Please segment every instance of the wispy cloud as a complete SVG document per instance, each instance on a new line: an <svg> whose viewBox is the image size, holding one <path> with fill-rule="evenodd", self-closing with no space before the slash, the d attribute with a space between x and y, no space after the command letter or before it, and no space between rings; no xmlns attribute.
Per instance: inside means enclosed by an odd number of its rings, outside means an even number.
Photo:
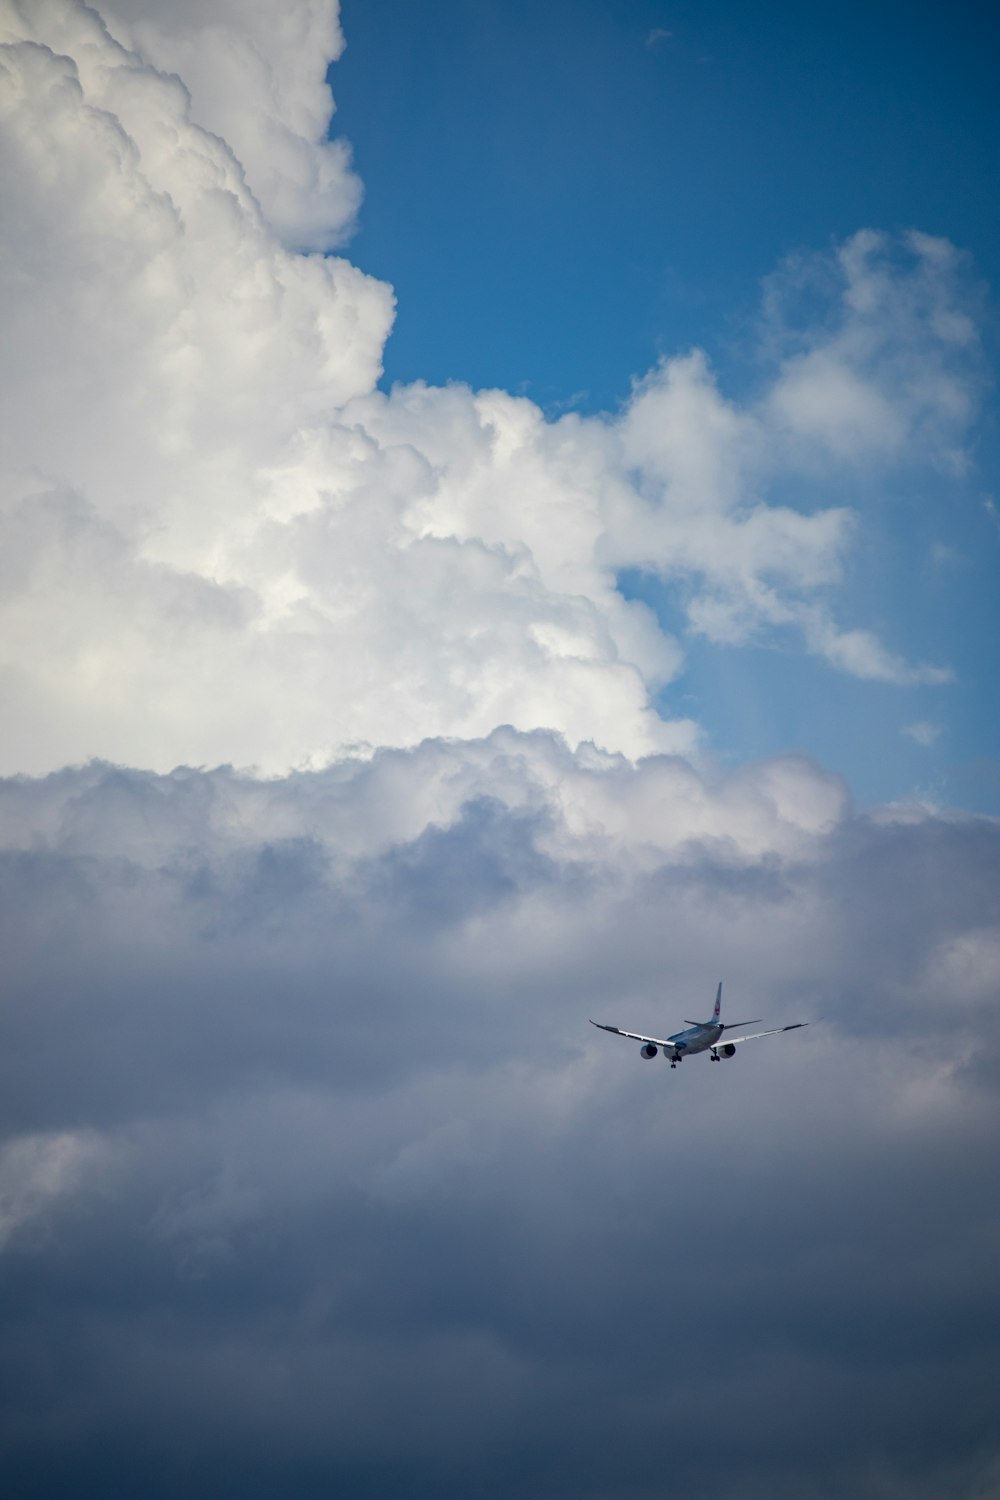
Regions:
<svg viewBox="0 0 1000 1500"><path fill-rule="evenodd" d="M817 463L825 448L828 461L859 468L921 462L946 473L962 473L968 465L965 443L986 382L974 313L978 293L968 275L964 257L949 241L913 232L897 236L865 228L841 243L835 256L795 255L765 283L764 345L780 362L779 374L767 398L772 419L807 467ZM831 305L830 288L837 288L838 301ZM827 308L825 326L818 316L820 307Z"/></svg>
<svg viewBox="0 0 1000 1500"><path fill-rule="evenodd" d="M903 726L901 733L907 736L920 746L929 747L939 739L943 732L943 728L941 724L929 721L919 721Z"/></svg>
<svg viewBox="0 0 1000 1500"><path fill-rule="evenodd" d="M947 543L937 541L930 547L929 559L933 567L943 570L954 570L963 567L967 560L958 549Z"/></svg>

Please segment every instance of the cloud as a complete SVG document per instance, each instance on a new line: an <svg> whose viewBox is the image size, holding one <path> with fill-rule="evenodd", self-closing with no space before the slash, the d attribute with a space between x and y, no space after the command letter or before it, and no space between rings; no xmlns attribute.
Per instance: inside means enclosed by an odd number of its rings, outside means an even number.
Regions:
<svg viewBox="0 0 1000 1500"><path fill-rule="evenodd" d="M82 1187L89 1186L94 1162L101 1155L99 1136L93 1132L57 1132L21 1135L0 1149L0 1251L23 1227L35 1225L58 1200L67 1198Z"/></svg>
<svg viewBox="0 0 1000 1500"><path fill-rule="evenodd" d="M352 230L361 199L361 182L351 169L350 149L343 140L327 138L334 102L326 78L329 63L340 56L344 47L337 0L318 0L277 8L265 0L183 0L165 7L152 0L113 0L101 9L113 35L160 71L178 74L190 92L193 121L228 142L246 172L249 187L284 243L298 250L326 250L343 243Z"/></svg>
<svg viewBox="0 0 1000 1500"><path fill-rule="evenodd" d="M942 725L929 721L918 721L902 727L901 732L922 747L928 747L935 743L944 730Z"/></svg>
<svg viewBox="0 0 1000 1500"><path fill-rule="evenodd" d="M908 685L922 684L941 685L954 680L950 668L921 663L912 665L885 649L871 632L863 630L838 630L821 611L807 611L807 628L819 653L836 666L861 679Z"/></svg>
<svg viewBox="0 0 1000 1500"><path fill-rule="evenodd" d="M477 743L435 742L267 782L225 770L157 776L100 764L0 786L7 1042L1 1062L7 1200L5 1359L20 1372L2 1430L5 1468L24 1486L60 1496L107 1471L128 1478L160 1455L162 1492L210 1493L218 1472L237 1473L248 1493L408 1493L440 1484L443 1493L651 1494L662 1479L662 1452L634 1434L686 1425L712 1399L731 1414L713 1438L713 1464L679 1449L674 1479L697 1500L728 1486L752 1495L973 1494L996 1462L987 1435L994 1344L996 1203L981 1187L996 1150L995 993L998 938L988 877L999 853L993 821L916 812L874 820L856 814L841 782L801 757L780 758L712 782L681 761L574 754L550 735L500 731ZM708 1002L721 975L730 1015L814 1023L717 1068L692 1061L673 1074L585 1021L659 1027Z"/></svg>
<svg viewBox="0 0 1000 1500"><path fill-rule="evenodd" d="M5 454L0 520L8 556L1 669L13 732L4 749L6 770L45 770L95 754L161 768L232 760L271 772L324 763L353 745L413 745L428 736L482 737L499 724L548 729L630 755L697 750L699 727L661 707L684 664L684 641L616 587L622 570L649 570L672 592L682 630L731 644L796 638L840 670L888 682L947 681L947 667L910 662L858 622L841 622L834 593L850 575L856 510L827 500L829 480L868 463L953 462L974 412L980 376L964 261L946 242L913 233L897 243L865 231L835 252L785 269L769 286L762 390L742 403L726 395L699 350L662 361L615 415L546 417L533 403L501 392L421 385L375 390L394 308L391 290L340 258L297 252L344 230L357 197L342 149L324 140L330 102L319 63L342 46L332 5L163 7L119 3L104 14L64 0L25 10L5 1L3 13L5 350L0 376Z"/></svg>
<svg viewBox="0 0 1000 1500"><path fill-rule="evenodd" d="M963 257L949 241L912 230L897 238L866 228L842 243L834 257L801 255L790 258L765 286L764 344L780 362L778 376L765 399L769 418L788 445L789 458L809 468L824 461L879 469L889 463L932 464L946 473L961 473L969 464L964 442L985 383L975 319L979 292L965 273Z"/></svg>

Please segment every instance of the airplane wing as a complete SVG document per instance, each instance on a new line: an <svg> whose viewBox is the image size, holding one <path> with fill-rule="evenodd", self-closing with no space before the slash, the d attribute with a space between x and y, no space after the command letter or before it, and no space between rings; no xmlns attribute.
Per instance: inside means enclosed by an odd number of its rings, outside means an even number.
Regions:
<svg viewBox="0 0 1000 1500"><path fill-rule="evenodd" d="M673 1050L675 1045L671 1040L658 1039L626 1031L612 1025L608 1025L591 1020L590 1024L626 1038L654 1045L669 1050Z"/></svg>
<svg viewBox="0 0 1000 1500"><path fill-rule="evenodd" d="M793 1023L779 1028L773 1028L760 1032L737 1037L726 1034L719 1042L718 1047L737 1044L745 1041L782 1033L794 1029L798 1029L810 1023Z"/></svg>

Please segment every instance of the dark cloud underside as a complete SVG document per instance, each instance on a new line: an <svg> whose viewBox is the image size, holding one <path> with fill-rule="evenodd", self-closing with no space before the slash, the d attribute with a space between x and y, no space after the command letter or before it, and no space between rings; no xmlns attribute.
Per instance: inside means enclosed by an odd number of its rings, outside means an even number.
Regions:
<svg viewBox="0 0 1000 1500"><path fill-rule="evenodd" d="M846 815L791 854L749 852L739 840L683 842L638 864L628 846L571 833L561 808L538 789L543 742L510 736L488 775L507 797L460 796L409 838L350 840L352 808L408 779L413 801L434 747L320 775L257 784L225 772L159 778L98 767L3 788L21 847L5 853L4 1158L4 1470L16 1494L295 1495L768 1496L985 1497L994 1493L998 1216L991 1184L996 1147L995 880L1000 843L993 823L924 816L900 826ZM749 1047L727 1068L693 1060L674 1073L586 1026L587 1017L666 1028L707 1007L717 973L726 975L729 1016L814 1020L811 1030ZM656 763L625 774L635 791ZM450 747L455 777L469 752Z"/></svg>

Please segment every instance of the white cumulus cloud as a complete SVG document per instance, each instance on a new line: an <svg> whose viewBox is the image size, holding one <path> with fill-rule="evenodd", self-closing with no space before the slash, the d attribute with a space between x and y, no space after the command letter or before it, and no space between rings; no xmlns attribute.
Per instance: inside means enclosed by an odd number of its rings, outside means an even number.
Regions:
<svg viewBox="0 0 1000 1500"><path fill-rule="evenodd" d="M158 69L178 74L190 92L193 119L229 143L246 172L249 186L283 241L298 249L327 249L342 242L351 231L361 197L361 182L351 169L350 151L345 142L327 137L335 103L326 80L328 65L344 50L338 0L302 0L279 6L268 0L172 0L167 6L154 0L112 0L101 8L115 37L137 51Z"/></svg>
<svg viewBox="0 0 1000 1500"><path fill-rule="evenodd" d="M4 455L0 513L5 552L0 679L7 709L4 770L41 770L96 754L150 766L231 761L272 771L325 762L353 745L412 745L429 736L483 737L499 724L549 730L631 756L696 749L698 726L655 708L683 666L683 643L617 587L622 570L648 571L675 593L686 629L734 645L787 629L837 669L889 682L945 681L945 666L908 662L861 625L839 622L834 592L851 564L853 505L811 498L808 469L894 455L904 433L953 459L975 402L974 332L961 306L962 261L946 242L913 235L895 250L881 237L861 234L798 282L827 278L827 311L795 324L774 282L767 301L776 374L752 400L727 397L701 351L670 357L638 383L619 414L548 420L532 402L498 391L416 385L376 389L393 314L393 292L342 258L303 252L346 228L357 194L343 149L326 141L326 63L343 45L334 4L168 6L121 0L100 13L73 0L0 1L4 348L0 371Z"/></svg>

